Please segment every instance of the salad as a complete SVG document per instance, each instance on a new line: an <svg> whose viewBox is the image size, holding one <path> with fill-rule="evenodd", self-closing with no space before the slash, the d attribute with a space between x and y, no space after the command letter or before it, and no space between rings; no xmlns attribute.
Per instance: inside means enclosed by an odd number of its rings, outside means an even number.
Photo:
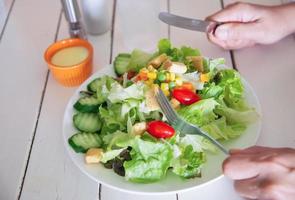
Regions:
<svg viewBox="0 0 295 200"><path fill-rule="evenodd" d="M225 62L224 58L210 59L202 56L198 49L184 46L180 48L173 47L168 39L163 39L158 42L158 50L152 54L136 49L129 53L121 53L114 59L114 67L117 77L113 77L106 75L92 80L88 85L86 91L80 91L81 96L74 105L75 113L73 117L73 125L78 131L67 140L69 144L75 152L85 154L85 163L90 164L101 164L120 176L124 176L127 181L142 183L148 183L158 181L165 178L168 170L184 179L200 177L203 164L206 162L206 153L218 153L216 147L200 135L188 135L179 132L169 125L155 98L155 88L160 88L170 101L171 105L183 119L199 127L216 139L222 141L231 140L240 136L246 129L249 124L255 122L258 117L257 112L247 104L244 95L244 87L239 73L232 69L224 68Z"/></svg>

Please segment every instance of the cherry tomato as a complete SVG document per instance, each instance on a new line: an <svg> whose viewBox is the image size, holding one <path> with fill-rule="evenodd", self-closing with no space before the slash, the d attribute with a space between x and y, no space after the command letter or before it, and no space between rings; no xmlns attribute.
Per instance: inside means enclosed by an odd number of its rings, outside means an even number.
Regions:
<svg viewBox="0 0 295 200"><path fill-rule="evenodd" d="M172 91L172 96L176 99L182 104L185 105L189 105L194 103L200 100L201 99L199 95L198 95L194 92L190 90L183 88L177 88Z"/></svg>
<svg viewBox="0 0 295 200"><path fill-rule="evenodd" d="M153 136L157 138L168 138L172 137L175 133L175 132L174 128L167 124L161 121L152 121L147 124L147 132L151 134Z"/></svg>

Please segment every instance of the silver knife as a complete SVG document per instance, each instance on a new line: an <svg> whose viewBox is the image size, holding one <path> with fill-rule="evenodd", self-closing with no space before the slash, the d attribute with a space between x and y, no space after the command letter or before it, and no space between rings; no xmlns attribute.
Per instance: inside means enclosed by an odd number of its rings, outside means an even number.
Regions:
<svg viewBox="0 0 295 200"><path fill-rule="evenodd" d="M213 34L217 26L221 24L217 22L207 21L196 19L188 18L171 14L167 12L160 12L159 15L159 19L165 23L169 24L170 25L186 29L197 31L205 32L209 32L213 31Z"/></svg>

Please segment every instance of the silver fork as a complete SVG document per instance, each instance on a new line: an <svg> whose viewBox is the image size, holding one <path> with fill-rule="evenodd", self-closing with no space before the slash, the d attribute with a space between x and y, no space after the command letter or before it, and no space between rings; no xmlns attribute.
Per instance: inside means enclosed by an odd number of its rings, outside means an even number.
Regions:
<svg viewBox="0 0 295 200"><path fill-rule="evenodd" d="M177 130L182 133L186 134L197 135L195 134L200 135L204 137L214 144L216 146L223 152L227 155L229 155L229 152L225 147L212 137L203 131L198 127L185 121L181 118L179 117L170 104L167 98L164 94L161 89L156 89L155 92L157 101L160 106L161 109L165 115L169 123L170 124Z"/></svg>

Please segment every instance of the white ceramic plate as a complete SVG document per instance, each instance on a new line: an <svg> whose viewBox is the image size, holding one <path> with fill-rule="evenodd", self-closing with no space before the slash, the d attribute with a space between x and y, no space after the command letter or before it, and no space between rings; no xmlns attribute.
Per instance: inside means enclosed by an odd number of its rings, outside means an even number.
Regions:
<svg viewBox="0 0 295 200"><path fill-rule="evenodd" d="M63 130L64 144L72 160L81 170L81 171L94 180L113 188L127 192L151 194L162 193L172 193L191 189L209 184L222 177L221 165L225 157L224 153L211 154L207 152L207 161L203 167L202 172L202 177L184 180L169 172L165 178L159 182L147 184L143 184L127 182L123 177L119 176L111 170L104 168L102 164L92 165L86 165L84 161L84 154L75 153L68 144L68 138L78 131L73 127L72 118L74 112L73 105L79 98L79 91L86 90L86 86L95 78L105 75L115 76L112 66L108 66L100 70L95 73L78 88L70 99L65 111L63 125ZM249 126L245 133L244 133L238 138L225 143L224 143L227 148L244 148L255 144L259 135L261 127L261 118L255 123ZM243 83L245 87L245 96L250 105L256 108L257 112L261 115L261 108L258 100L253 90L247 82L243 79Z"/></svg>

